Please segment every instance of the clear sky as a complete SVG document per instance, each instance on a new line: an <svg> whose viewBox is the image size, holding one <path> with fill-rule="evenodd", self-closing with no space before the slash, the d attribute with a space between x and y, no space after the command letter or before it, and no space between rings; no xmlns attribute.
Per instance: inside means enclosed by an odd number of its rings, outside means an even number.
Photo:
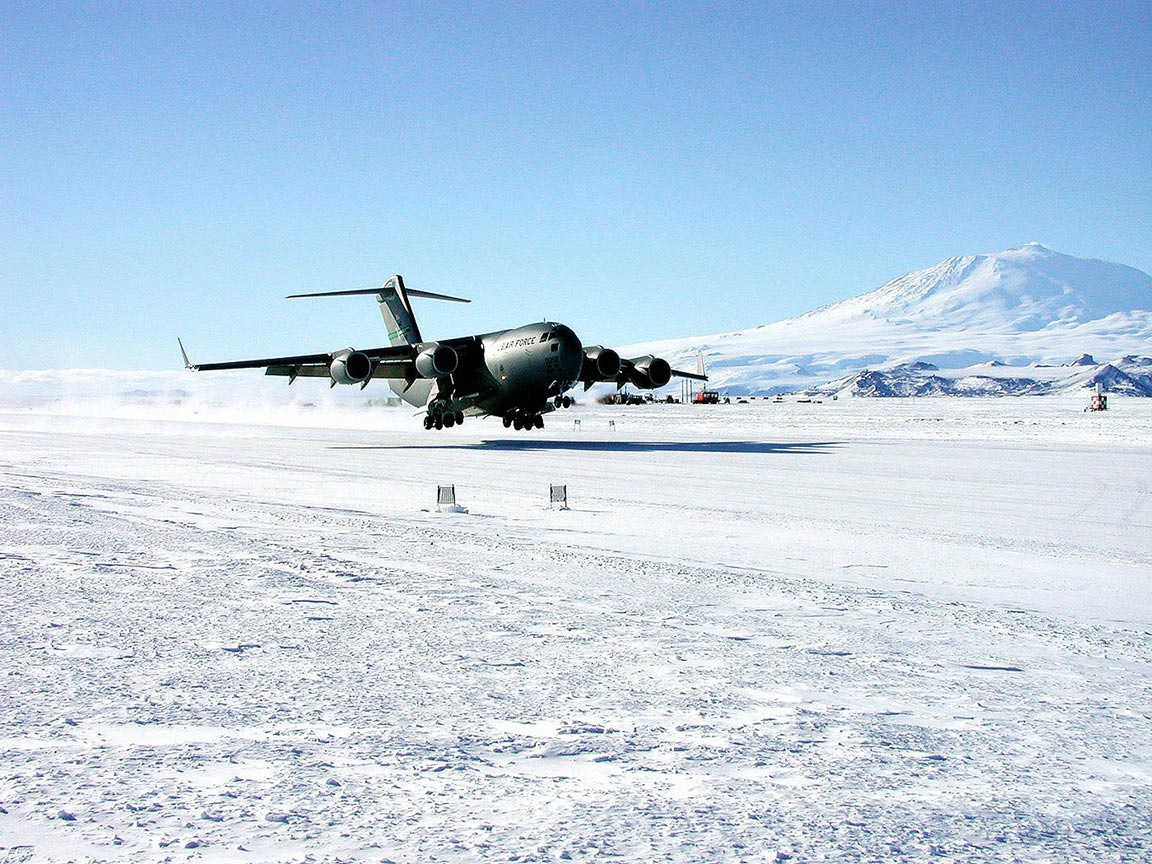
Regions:
<svg viewBox="0 0 1152 864"><path fill-rule="evenodd" d="M202 361L385 344L382 324L371 298L285 301L285 293L367 287L399 271L414 288L469 296L472 306L417 301L426 338L465 335L548 317L573 325L586 343L615 344L748 328L848 297L952 255L997 251L1035 240L1059 251L1152 269L1152 4L1146 2L650 2L224 3L220 2L9 2L0 4L0 368L167 368L179 365L177 334Z"/></svg>

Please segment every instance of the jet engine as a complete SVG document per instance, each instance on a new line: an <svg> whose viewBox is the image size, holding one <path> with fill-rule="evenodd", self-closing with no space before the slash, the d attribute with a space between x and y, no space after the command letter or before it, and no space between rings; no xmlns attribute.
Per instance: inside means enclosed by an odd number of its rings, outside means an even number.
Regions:
<svg viewBox="0 0 1152 864"><path fill-rule="evenodd" d="M654 389L662 387L670 382L672 371L670 365L666 360L650 355L630 359L625 368L624 373L628 382L641 389Z"/></svg>
<svg viewBox="0 0 1152 864"><path fill-rule="evenodd" d="M456 351L449 346L438 343L430 343L415 357L415 367L418 374L424 378L440 378L450 375L457 370L458 362L458 356Z"/></svg>
<svg viewBox="0 0 1152 864"><path fill-rule="evenodd" d="M600 346L596 346L585 349L579 380L588 382L614 381L620 373L621 365L621 360L617 352L613 349Z"/></svg>
<svg viewBox="0 0 1152 864"><path fill-rule="evenodd" d="M332 380L338 383L347 385L364 383L372 376L373 366L371 359L364 353L348 349L334 355L330 367L330 373Z"/></svg>

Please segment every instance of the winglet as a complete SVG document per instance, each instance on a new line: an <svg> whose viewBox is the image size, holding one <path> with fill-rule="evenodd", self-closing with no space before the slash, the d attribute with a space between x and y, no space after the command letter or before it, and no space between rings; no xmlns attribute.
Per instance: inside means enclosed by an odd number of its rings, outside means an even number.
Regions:
<svg viewBox="0 0 1152 864"><path fill-rule="evenodd" d="M182 341L178 336L178 344L185 364L185 368L194 371L198 368L190 362L188 355L183 345Z"/></svg>

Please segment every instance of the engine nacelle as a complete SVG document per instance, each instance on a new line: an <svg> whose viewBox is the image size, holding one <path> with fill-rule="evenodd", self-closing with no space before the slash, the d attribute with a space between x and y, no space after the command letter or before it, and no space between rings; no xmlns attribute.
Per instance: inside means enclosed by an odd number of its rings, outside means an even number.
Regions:
<svg viewBox="0 0 1152 864"><path fill-rule="evenodd" d="M585 349L579 380L587 382L615 381L621 369L621 359L614 349L598 346Z"/></svg>
<svg viewBox="0 0 1152 864"><path fill-rule="evenodd" d="M671 366L666 360L650 355L631 359L632 366L627 371L628 379L634 386L643 389L654 389L662 387L668 384L671 378Z"/></svg>
<svg viewBox="0 0 1152 864"><path fill-rule="evenodd" d="M371 359L364 353L347 349L334 355L330 368L330 373L332 380L338 383L347 385L364 383L371 377L373 366Z"/></svg>
<svg viewBox="0 0 1152 864"><path fill-rule="evenodd" d="M415 368L420 377L432 379L448 376L456 371L459 360L457 352L451 347L438 343L430 343L415 357Z"/></svg>

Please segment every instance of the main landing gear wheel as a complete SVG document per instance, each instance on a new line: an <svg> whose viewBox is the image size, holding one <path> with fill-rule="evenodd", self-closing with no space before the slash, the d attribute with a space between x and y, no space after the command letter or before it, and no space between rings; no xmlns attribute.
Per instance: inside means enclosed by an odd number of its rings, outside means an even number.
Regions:
<svg viewBox="0 0 1152 864"><path fill-rule="evenodd" d="M511 427L518 431L544 428L543 418L542 415L513 415L515 416L502 418L505 428Z"/></svg>
<svg viewBox="0 0 1152 864"><path fill-rule="evenodd" d="M463 411L448 412L437 406L432 406L422 420L425 430L449 428L463 424L465 415Z"/></svg>

